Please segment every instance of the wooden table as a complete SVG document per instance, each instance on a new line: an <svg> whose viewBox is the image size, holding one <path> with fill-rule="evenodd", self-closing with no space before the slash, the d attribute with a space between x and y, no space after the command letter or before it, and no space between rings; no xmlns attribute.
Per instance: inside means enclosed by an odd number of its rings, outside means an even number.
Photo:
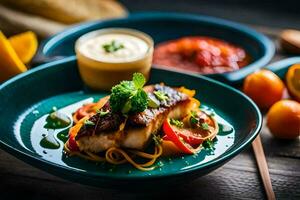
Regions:
<svg viewBox="0 0 300 200"><path fill-rule="evenodd" d="M158 192L154 189L150 192L137 192L133 193L129 192L111 190L107 190L91 187L69 182L49 174L43 171L30 166L1 150L0 151L0 199L15 199L18 197L34 199L56 199L73 200L78 199L82 200L103 199L171 199L180 199L184 198L193 199L262 199L266 198L251 146L249 148L223 166L212 173L200 178L193 182L174 188L168 188L163 192ZM271 180L273 185L277 199L300 199L300 140L288 141L275 140L264 125L261 135L270 171ZM279 30L263 27L254 26L257 30L265 33L274 40ZM278 60L286 56L279 52L273 59Z"/></svg>

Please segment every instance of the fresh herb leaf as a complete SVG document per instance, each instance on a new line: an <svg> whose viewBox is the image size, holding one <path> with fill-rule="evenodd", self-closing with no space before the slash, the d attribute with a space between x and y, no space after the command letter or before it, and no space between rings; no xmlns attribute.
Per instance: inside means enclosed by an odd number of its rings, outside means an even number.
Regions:
<svg viewBox="0 0 300 200"><path fill-rule="evenodd" d="M160 135L151 134L153 135L152 139L153 139L156 146L159 146L161 144L162 140L162 137L161 139Z"/></svg>
<svg viewBox="0 0 300 200"><path fill-rule="evenodd" d="M116 52L117 51L126 47L121 43L114 40L112 40L111 43L109 43L102 45L102 48L108 53Z"/></svg>
<svg viewBox="0 0 300 200"><path fill-rule="evenodd" d="M202 146L206 149L213 149L214 148L214 144L213 140L209 139L205 140L202 144Z"/></svg>
<svg viewBox="0 0 300 200"><path fill-rule="evenodd" d="M201 123L201 127L203 130L207 130L208 132L209 128L209 125L206 123Z"/></svg>
<svg viewBox="0 0 300 200"><path fill-rule="evenodd" d="M87 120L84 121L84 125L87 126L94 126L95 124L95 123L87 119Z"/></svg>
<svg viewBox="0 0 300 200"><path fill-rule="evenodd" d="M197 118L197 112L195 111L191 111L191 115L190 120L191 124L198 124L199 120Z"/></svg>
<svg viewBox="0 0 300 200"><path fill-rule="evenodd" d="M131 81L123 81L119 84L113 87L111 91L110 100L110 105L112 109L113 112L121 112L124 114L131 112L132 113L141 112L145 110L147 108L148 104L148 96L146 92L142 89L145 83L145 80L141 77L144 76L140 73L135 73L133 76L133 80Z"/></svg>
<svg viewBox="0 0 300 200"><path fill-rule="evenodd" d="M102 110L98 110L96 111L100 116L101 117L102 117L108 114L109 112L109 110L104 111Z"/></svg>
<svg viewBox="0 0 300 200"><path fill-rule="evenodd" d="M139 73L135 73L133 74L133 78L132 80L134 85L136 89L142 89L142 88L146 82L146 80L144 76L142 75L144 74Z"/></svg>
<svg viewBox="0 0 300 200"><path fill-rule="evenodd" d="M174 125L180 128L183 128L184 125L182 121L174 119L171 118L170 120L170 124Z"/></svg>
<svg viewBox="0 0 300 200"><path fill-rule="evenodd" d="M161 101L163 101L168 100L168 96L162 91L155 91L153 92L156 97Z"/></svg>

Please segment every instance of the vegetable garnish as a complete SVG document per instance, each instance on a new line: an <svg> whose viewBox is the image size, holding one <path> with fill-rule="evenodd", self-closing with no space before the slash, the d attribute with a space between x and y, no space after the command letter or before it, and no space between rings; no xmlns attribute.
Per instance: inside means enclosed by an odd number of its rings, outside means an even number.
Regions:
<svg viewBox="0 0 300 200"><path fill-rule="evenodd" d="M156 146L159 146L161 144L162 140L163 139L159 136L161 135L157 135L153 134L153 137L152 137Z"/></svg>
<svg viewBox="0 0 300 200"><path fill-rule="evenodd" d="M191 124L196 124L200 121L197 119L197 112L195 111L191 111L191 115L190 120Z"/></svg>
<svg viewBox="0 0 300 200"><path fill-rule="evenodd" d="M168 100L168 96L162 91L155 91L153 92L157 98L161 101L163 101Z"/></svg>
<svg viewBox="0 0 300 200"><path fill-rule="evenodd" d="M126 47L121 43L114 40L112 40L111 43L109 43L102 45L102 48L108 53L116 52L117 51Z"/></svg>
<svg viewBox="0 0 300 200"><path fill-rule="evenodd" d="M209 125L206 123L201 123L201 127L204 131L205 130L209 131Z"/></svg>
<svg viewBox="0 0 300 200"><path fill-rule="evenodd" d="M183 128L184 125L182 121L174 119L170 119L170 122L171 124L176 126L180 128Z"/></svg>
<svg viewBox="0 0 300 200"><path fill-rule="evenodd" d="M84 125L87 126L91 126L95 125L95 123L87 119L87 120L84 121Z"/></svg>
<svg viewBox="0 0 300 200"><path fill-rule="evenodd" d="M109 110L104 111L102 110L98 110L96 111L100 116L101 117L102 117L108 114L109 112Z"/></svg>
<svg viewBox="0 0 300 200"><path fill-rule="evenodd" d="M214 144L213 140L209 139L205 140L202 144L202 146L206 149L213 149L214 148Z"/></svg>
<svg viewBox="0 0 300 200"><path fill-rule="evenodd" d="M147 108L148 104L148 97L147 93L143 90L143 87L146 81L144 76L140 73L134 73L133 76L133 80L131 81L123 81L119 84L113 87L111 91L110 99L109 100L111 108L113 112L122 112L123 114L132 113L136 113L144 111Z"/></svg>
<svg viewBox="0 0 300 200"><path fill-rule="evenodd" d="M170 124L169 120L165 120L165 121L163 124L163 130L165 134L164 140L165 139L171 141L176 145L181 152L188 154L194 154L196 153L200 150L201 146L199 143L197 148L194 148L188 143L180 136L178 134L172 125Z"/></svg>
<svg viewBox="0 0 300 200"><path fill-rule="evenodd" d="M149 95L148 93L148 106L152 108L158 108L160 106L160 102L156 99L154 95L150 93Z"/></svg>

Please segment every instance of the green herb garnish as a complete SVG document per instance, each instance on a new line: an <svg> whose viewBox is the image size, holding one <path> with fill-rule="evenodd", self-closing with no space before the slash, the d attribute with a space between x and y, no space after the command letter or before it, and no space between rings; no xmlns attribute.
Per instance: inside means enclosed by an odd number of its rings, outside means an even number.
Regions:
<svg viewBox="0 0 300 200"><path fill-rule="evenodd" d="M174 125L180 128L183 128L184 125L182 121L174 119L171 118L170 120L170 124Z"/></svg>
<svg viewBox="0 0 300 200"><path fill-rule="evenodd" d="M143 90L143 87L146 81L144 76L140 73L135 73L134 72L132 81L123 81L119 84L113 87L111 91L110 100L109 99L111 108L113 112L122 112L123 114L132 113L142 112L143 111L147 108L148 104L148 97L147 93Z"/></svg>
<svg viewBox="0 0 300 200"><path fill-rule="evenodd" d="M153 92L156 97L161 101L163 101L168 100L168 96L162 91L155 91Z"/></svg>
<svg viewBox="0 0 300 200"><path fill-rule="evenodd" d="M108 114L109 112L109 110L104 111L100 110L95 111L101 116L99 117L102 117Z"/></svg>
<svg viewBox="0 0 300 200"><path fill-rule="evenodd" d="M206 123L201 123L201 127L203 130L207 130L208 132L209 128L209 125Z"/></svg>
<svg viewBox="0 0 300 200"><path fill-rule="evenodd" d="M161 144L162 140L162 139L159 135L151 134L153 135L152 139L153 139L156 146L159 146Z"/></svg>
<svg viewBox="0 0 300 200"><path fill-rule="evenodd" d="M197 112L195 111L191 111L191 115L190 120L191 124L196 124L200 121L197 119Z"/></svg>
<svg viewBox="0 0 300 200"><path fill-rule="evenodd" d="M213 140L209 139L205 140L202 144L202 146L206 149L213 149L214 148L214 144Z"/></svg>
<svg viewBox="0 0 300 200"><path fill-rule="evenodd" d="M126 47L121 43L114 40L112 40L111 43L109 43L102 45L102 48L108 53L116 52L117 51Z"/></svg>
<svg viewBox="0 0 300 200"><path fill-rule="evenodd" d="M95 123L87 119L86 121L85 119L84 125L87 126L94 126L95 124Z"/></svg>

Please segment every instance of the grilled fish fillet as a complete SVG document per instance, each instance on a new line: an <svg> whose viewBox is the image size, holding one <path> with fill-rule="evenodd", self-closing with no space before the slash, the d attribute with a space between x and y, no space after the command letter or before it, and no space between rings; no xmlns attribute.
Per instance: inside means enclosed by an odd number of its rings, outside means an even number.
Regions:
<svg viewBox="0 0 300 200"><path fill-rule="evenodd" d="M121 147L143 150L151 140L151 134L156 134L161 128L162 124L166 118L182 118L188 114L194 108L194 104L189 96L170 87L156 84L158 85L147 86L147 92L151 94L155 91L163 91L168 97L168 99L160 102L160 106L157 108L148 108L144 111L130 116L126 119L122 114L112 113L112 112L102 117L97 114L88 119L96 125L93 126L83 126L80 130L75 138L81 151L99 152L104 151L111 147ZM104 106L104 110L110 110L109 103Z"/></svg>

